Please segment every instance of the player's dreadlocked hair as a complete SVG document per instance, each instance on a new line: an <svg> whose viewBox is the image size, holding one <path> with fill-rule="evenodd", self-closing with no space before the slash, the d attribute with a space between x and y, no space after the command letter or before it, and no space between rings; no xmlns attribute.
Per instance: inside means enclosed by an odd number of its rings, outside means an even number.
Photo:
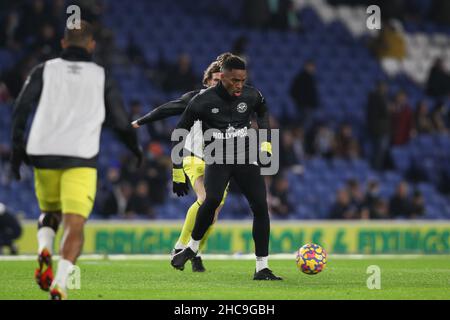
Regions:
<svg viewBox="0 0 450 320"><path fill-rule="evenodd" d="M223 60L221 64L221 71L227 70L231 71L232 69L245 70L246 70L246 63L243 59L238 56L228 53L226 53L218 57L218 59L222 57Z"/></svg>
<svg viewBox="0 0 450 320"><path fill-rule="evenodd" d="M208 81L212 78L213 73L221 72L223 69L224 63L230 64L230 66L224 69L228 70L233 69L245 69L245 61L229 52L225 52L218 56L215 61L211 63L205 71L203 78L203 84L206 85ZM230 63L229 59L231 61L231 65Z"/></svg>
<svg viewBox="0 0 450 320"><path fill-rule="evenodd" d="M218 56L215 61L211 63L205 71L204 73L203 80L203 84L206 85L208 81L212 78L212 74L216 73L221 71L221 68L224 61L234 55L230 52L226 52Z"/></svg>
<svg viewBox="0 0 450 320"><path fill-rule="evenodd" d="M216 61L219 62L222 67L223 62L229 58L233 56L233 54L229 52L224 52L226 53L223 53L216 58Z"/></svg>

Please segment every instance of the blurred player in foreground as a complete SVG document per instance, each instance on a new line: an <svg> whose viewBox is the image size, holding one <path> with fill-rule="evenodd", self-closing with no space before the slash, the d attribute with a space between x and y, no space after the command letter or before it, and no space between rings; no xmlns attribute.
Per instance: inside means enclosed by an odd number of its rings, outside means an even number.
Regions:
<svg viewBox="0 0 450 320"><path fill-rule="evenodd" d="M99 150L101 129L104 122L113 129L119 138L138 158L139 164L143 158L136 134L130 125L120 94L111 78L102 67L92 61L92 54L96 45L91 24L81 20L81 27L77 29L66 29L61 43L63 50L61 57L44 62L33 69L23 87L14 107L12 128L13 150L11 158L12 172L15 178L20 180L20 167L22 162L30 163L34 167L35 189L41 213L38 223L38 258L39 266L35 273L36 280L41 289L50 291L50 298L56 300L67 298L66 281L82 250L84 226L94 205L97 181L97 161ZM54 239L62 219L64 231L60 247L60 258L55 278L53 277L52 258ZM38 104L26 143L25 130L27 121L36 103Z"/></svg>
<svg viewBox="0 0 450 320"><path fill-rule="evenodd" d="M188 189L185 174L188 177L193 189L196 193L197 199L188 210L180 236L172 251L172 255L177 254L187 246L192 232L199 207L204 202L206 194L204 186L204 181L205 163L203 159L203 137L201 127L201 121L196 121L192 127L185 148L193 155L183 158L183 169L174 169L173 179L174 185L174 192L179 196L187 195ZM173 116L182 114L185 110L190 100L202 90L197 90L186 93L178 99L159 106L146 115L132 122L133 128L138 128L143 125ZM224 59L231 55L230 53L225 53L217 57L217 60L212 62L204 72L203 83L206 87L211 87L216 85L220 80L220 73L221 65ZM201 258L200 253L204 247L219 213L225 202L227 192L226 189L219 207L216 210L213 223L209 228L202 239L197 256L191 260L193 272L202 272L206 271Z"/></svg>

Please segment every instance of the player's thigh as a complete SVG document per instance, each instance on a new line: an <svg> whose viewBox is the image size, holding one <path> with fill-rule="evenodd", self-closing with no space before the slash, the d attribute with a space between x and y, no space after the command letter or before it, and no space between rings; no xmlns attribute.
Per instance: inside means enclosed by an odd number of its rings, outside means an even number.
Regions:
<svg viewBox="0 0 450 320"><path fill-rule="evenodd" d="M193 187L197 197L197 200L201 203L203 202L206 197L206 192L204 184L204 176L201 176L197 178ZM223 191L223 196L221 201L220 203L221 209L225 203L226 198L228 194L229 183L227 185L224 192Z"/></svg>
<svg viewBox="0 0 450 320"><path fill-rule="evenodd" d="M266 187L264 178L260 172L260 167L252 164L245 165L237 165L233 173L233 177L235 181L248 201L252 203L261 203L266 202Z"/></svg>
<svg viewBox="0 0 450 320"><path fill-rule="evenodd" d="M197 197L197 200L201 203L203 202L206 196L206 193L204 185L204 176L201 176L196 179L194 185L193 183L193 188L195 193Z"/></svg>
<svg viewBox="0 0 450 320"><path fill-rule="evenodd" d="M206 165L205 172L204 182L206 194L206 197L211 197L218 198L222 200L231 176L231 169L229 165L212 164L210 165Z"/></svg>
<svg viewBox="0 0 450 320"><path fill-rule="evenodd" d="M206 192L204 184L205 182L205 168L206 166L204 160L194 156L188 156L183 159L183 169L188 177L193 188L197 196L197 198L203 201L206 196ZM225 201L228 191L228 184L222 197L221 205L223 205Z"/></svg>
<svg viewBox="0 0 450 320"><path fill-rule="evenodd" d="M39 206L41 212L57 212L61 210L61 203L60 192L61 178L63 170L57 169L44 169L34 168L34 179L35 191Z"/></svg>
<svg viewBox="0 0 450 320"><path fill-rule="evenodd" d="M187 157L183 158L183 169L184 173L186 173L192 186L196 192L197 194L197 187L200 186L197 182L198 179L201 178L205 175L205 161L199 158L192 156ZM201 182L200 180L201 185L203 185L203 178ZM199 192L202 191L200 188ZM204 192L204 187L203 190Z"/></svg>
<svg viewBox="0 0 450 320"><path fill-rule="evenodd" d="M83 168L71 168L64 171L61 181L61 194L62 210L63 214L75 214L80 215L86 219L89 217L93 207L95 199L97 186L97 170L94 168L81 167Z"/></svg>

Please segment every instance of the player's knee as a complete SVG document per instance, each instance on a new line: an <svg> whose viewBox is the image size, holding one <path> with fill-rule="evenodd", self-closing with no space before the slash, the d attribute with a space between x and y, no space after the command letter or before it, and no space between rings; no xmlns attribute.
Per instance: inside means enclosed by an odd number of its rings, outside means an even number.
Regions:
<svg viewBox="0 0 450 320"><path fill-rule="evenodd" d="M84 226L86 222L86 218L78 214L65 214L64 217L64 228L70 230L75 233L82 233L84 229Z"/></svg>
<svg viewBox="0 0 450 320"><path fill-rule="evenodd" d="M39 218L38 221L38 229L42 228L43 227L49 227L55 231L55 233L57 232L61 221L61 213L57 212L51 212L47 213L42 213Z"/></svg>
<svg viewBox="0 0 450 320"><path fill-rule="evenodd" d="M254 215L268 217L268 207L266 202L265 201L262 201L258 202L254 202L250 204L250 206L254 214Z"/></svg>
<svg viewBox="0 0 450 320"><path fill-rule="evenodd" d="M206 198L206 195L203 193L197 193L197 202L200 204L204 203Z"/></svg>

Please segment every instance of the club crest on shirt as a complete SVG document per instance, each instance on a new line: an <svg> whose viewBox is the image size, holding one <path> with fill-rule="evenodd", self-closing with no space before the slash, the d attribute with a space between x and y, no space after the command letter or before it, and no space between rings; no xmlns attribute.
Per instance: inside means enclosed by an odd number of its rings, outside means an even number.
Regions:
<svg viewBox="0 0 450 320"><path fill-rule="evenodd" d="M240 103L237 106L237 110L239 113L243 113L247 111L247 104L244 102Z"/></svg>
<svg viewBox="0 0 450 320"><path fill-rule="evenodd" d="M219 109L218 108L215 108L211 109L211 111L214 115L215 114L219 113Z"/></svg>

